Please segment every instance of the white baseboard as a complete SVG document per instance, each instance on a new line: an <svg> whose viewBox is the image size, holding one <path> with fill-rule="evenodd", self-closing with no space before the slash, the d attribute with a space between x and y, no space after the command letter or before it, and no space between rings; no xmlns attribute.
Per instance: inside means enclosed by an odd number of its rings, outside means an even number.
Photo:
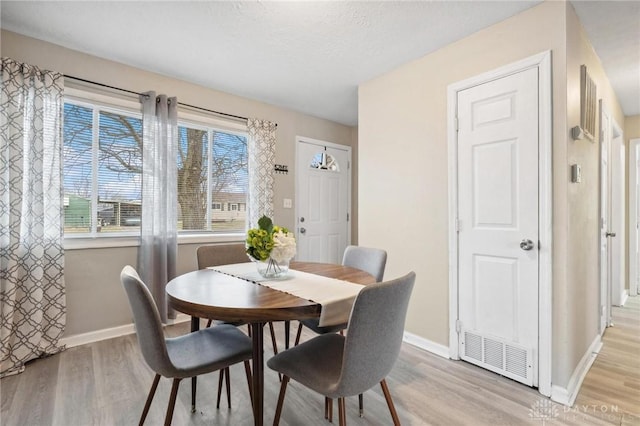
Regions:
<svg viewBox="0 0 640 426"><path fill-rule="evenodd" d="M64 345L69 348L95 342L131 334L135 333L134 323L126 325L89 332L73 335L63 337L60 341L59 345ZM178 314L175 320L168 320L167 325L190 321L191 317L184 314Z"/></svg>
<svg viewBox="0 0 640 426"><path fill-rule="evenodd" d="M416 335L405 331L404 334L403 341L414 346L432 353L441 357L449 359L450 358L449 347L432 341Z"/></svg>
<svg viewBox="0 0 640 426"><path fill-rule="evenodd" d="M629 295L628 290L625 289L621 297L621 306L624 306L626 303L628 299Z"/></svg>
<svg viewBox="0 0 640 426"><path fill-rule="evenodd" d="M575 400L585 377L596 358L603 344L601 340L601 336L597 335L588 349L583 356L581 360L576 367L572 375L566 388L561 387L557 385L552 385L551 392L551 399L554 401L570 407L574 404Z"/></svg>

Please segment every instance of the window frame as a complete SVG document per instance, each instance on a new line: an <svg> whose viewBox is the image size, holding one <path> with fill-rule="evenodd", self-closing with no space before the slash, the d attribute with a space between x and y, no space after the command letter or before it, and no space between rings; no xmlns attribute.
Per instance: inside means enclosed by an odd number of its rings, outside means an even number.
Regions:
<svg viewBox="0 0 640 426"><path fill-rule="evenodd" d="M124 95L100 88L86 87L82 84L66 84L63 102L93 109L96 115L96 106L99 110L119 114L123 113L142 119L141 106L137 97L130 95ZM210 170L212 158L212 136L214 131L218 131L242 136L248 140L248 127L245 121L227 120L193 108L179 106L178 111L178 126L196 128L208 131L208 145L207 170ZM97 232L97 221L92 221L92 232L72 234L64 233L64 248L70 250L90 248L135 247L140 246L140 231L104 232ZM237 242L245 240L245 231L217 233L212 230L179 230L178 235L178 244L214 243L221 242ZM98 138L94 136L92 143L92 194L98 193L97 171ZM207 203L207 219L210 227L212 208L211 194L208 190ZM98 198L92 195L91 204L92 212L97 212ZM100 130L92 129L94 135ZM211 184L209 175L208 181L209 189Z"/></svg>

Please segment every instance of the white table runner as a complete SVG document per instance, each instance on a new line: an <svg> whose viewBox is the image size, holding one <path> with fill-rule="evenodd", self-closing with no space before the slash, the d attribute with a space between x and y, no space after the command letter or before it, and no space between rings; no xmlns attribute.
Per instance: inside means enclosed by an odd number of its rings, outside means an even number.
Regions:
<svg viewBox="0 0 640 426"><path fill-rule="evenodd" d="M340 324L348 321L352 306L356 296L364 286L346 281L290 269L286 277L275 279L268 279L259 275L253 262L209 267L213 270L247 280L318 303L322 306L319 322L320 327Z"/></svg>

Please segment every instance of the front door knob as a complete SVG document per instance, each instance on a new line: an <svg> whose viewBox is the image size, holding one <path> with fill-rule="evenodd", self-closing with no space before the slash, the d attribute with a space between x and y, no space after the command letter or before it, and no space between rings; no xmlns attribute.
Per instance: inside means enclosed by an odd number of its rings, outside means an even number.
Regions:
<svg viewBox="0 0 640 426"><path fill-rule="evenodd" d="M301 234L305 234L306 232L306 230L303 226L301 229L300 227L300 232Z"/></svg>

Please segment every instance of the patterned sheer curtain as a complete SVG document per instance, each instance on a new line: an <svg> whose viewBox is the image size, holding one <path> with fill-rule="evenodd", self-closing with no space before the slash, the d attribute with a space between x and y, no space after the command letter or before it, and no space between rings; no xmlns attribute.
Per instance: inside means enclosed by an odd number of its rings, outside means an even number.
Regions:
<svg viewBox="0 0 640 426"><path fill-rule="evenodd" d="M276 130L278 124L265 120L250 118L248 122L249 137L248 142L248 162L249 194L247 203L248 207L248 228L257 227L259 218L264 215L273 218L274 210L273 200L274 196L274 179L273 172L275 160Z"/></svg>
<svg viewBox="0 0 640 426"><path fill-rule="evenodd" d="M62 160L63 74L46 71L2 57L1 73L2 83L0 98L0 291L1 295L0 354L0 377L18 373L24 370L24 364L33 359L60 351L59 340L65 329L66 311L64 278L63 223Z"/></svg>
<svg viewBox="0 0 640 426"><path fill-rule="evenodd" d="M169 280L176 276L177 238L177 159L178 136L177 115L177 97L169 98L165 95L156 96L156 92L149 92L141 96L143 115L143 156L142 189L141 244L139 253L138 268L141 277L151 291L159 310L162 321L166 322L169 317L175 318L174 314L168 310L165 287Z"/></svg>

